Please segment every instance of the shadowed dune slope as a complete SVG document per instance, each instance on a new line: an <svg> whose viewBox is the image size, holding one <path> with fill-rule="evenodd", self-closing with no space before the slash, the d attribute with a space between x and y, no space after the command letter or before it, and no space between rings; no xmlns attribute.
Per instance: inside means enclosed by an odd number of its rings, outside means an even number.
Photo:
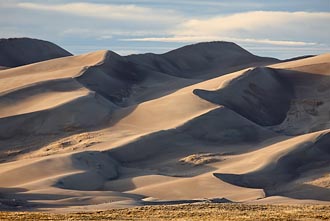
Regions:
<svg viewBox="0 0 330 221"><path fill-rule="evenodd" d="M61 58L59 58L32 64L1 71L0 76L0 93L5 94L10 92L24 87L28 87L41 82L60 79L76 77L83 73L87 67L91 66L96 65L102 61L107 51L97 51L97 52L76 56L72 56Z"/></svg>
<svg viewBox="0 0 330 221"><path fill-rule="evenodd" d="M194 90L195 94L213 103L224 105L245 117L258 124L264 126L271 126L276 131L290 135L301 134L329 128L329 120L328 109L330 105L329 87L330 83L330 79L328 75L314 74L291 70L281 69L277 69L266 67L259 67L247 71L239 77L232 80L219 90L214 91L200 90Z"/></svg>
<svg viewBox="0 0 330 221"><path fill-rule="evenodd" d="M10 138L40 134L51 134L64 133L69 131L82 129L106 124L110 117L110 113L117 107L112 103L93 91L90 91L74 79L79 76L86 70L86 65L94 65L103 61L106 52L96 52L96 53L65 58L61 58L11 69L0 73L0 91L2 91L0 99L1 108L0 111L0 137L5 138Z"/></svg>
<svg viewBox="0 0 330 221"><path fill-rule="evenodd" d="M330 200L330 190L325 186L324 188L305 184L308 181L320 177L329 171L330 154L330 134L328 129L327 131L317 132L314 135L312 139L308 139L303 135L298 142L284 143L281 145L273 145L262 150L247 154L245 155L254 155L253 157L261 156L277 146L283 150L272 153L274 156L269 161L265 161L263 166L250 172L241 174L221 174L216 173L215 176L227 182L240 186L255 188L262 188L266 190L267 195L276 195L291 196L295 198L301 198L325 200ZM326 195L321 195L326 193Z"/></svg>
<svg viewBox="0 0 330 221"><path fill-rule="evenodd" d="M61 104L54 107L28 113L15 115L10 117L0 118L0 138L3 139L15 138L22 136L47 135L54 134L59 134L77 130L77 131L88 130L90 127L106 125L111 119L111 114L115 108L113 104L94 93L89 93L82 96L76 97L70 101L66 101L66 96L63 96ZM47 101L51 99L48 94Z"/></svg>
<svg viewBox="0 0 330 221"><path fill-rule="evenodd" d="M160 131L140 138L134 142L132 142L127 145L109 151L109 154L120 162L124 162L147 161L151 159L157 158L158 163L162 160L167 160L173 158L180 158L197 152L201 152L205 151L205 146L211 145L215 146L219 146L219 148L214 147L213 151L220 149L222 145L236 143L234 144L245 143L258 143L260 140L269 138L276 135L274 133L255 124L237 114L229 109L224 107L220 107L192 119L177 128L164 131ZM176 152L177 149L181 150Z"/></svg>
<svg viewBox="0 0 330 221"><path fill-rule="evenodd" d="M193 93L203 98L214 103L227 106L243 116L263 126L280 124L283 121L289 108L291 99L293 98L293 93L292 86L278 75L274 69L266 68L255 68L248 71L241 76L231 81L223 88L217 91L205 91L196 89Z"/></svg>
<svg viewBox="0 0 330 221"><path fill-rule="evenodd" d="M1 107L0 114L0 118L32 112L41 110L56 106L61 103L65 102L80 96L86 95L89 92L78 83L70 78L61 79L41 82L36 84L13 91L9 93L3 94L0 98L0 103ZM65 99L61 99L64 95Z"/></svg>
<svg viewBox="0 0 330 221"><path fill-rule="evenodd" d="M33 63L52 59L62 57L71 56L72 54L56 45L50 42L36 39L24 38L10 38L8 39L0 39L0 66L11 67L15 67L29 64Z"/></svg>

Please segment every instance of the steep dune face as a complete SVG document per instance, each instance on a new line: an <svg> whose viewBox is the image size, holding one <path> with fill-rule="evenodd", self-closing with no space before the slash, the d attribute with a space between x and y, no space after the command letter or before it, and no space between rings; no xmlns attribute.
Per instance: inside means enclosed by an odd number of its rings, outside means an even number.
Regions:
<svg viewBox="0 0 330 221"><path fill-rule="evenodd" d="M144 79L144 73L138 71L136 66L128 61L124 58L111 51L107 51L104 56L104 58L100 64L90 67L80 76L76 79L86 87L98 93L107 99L117 104L124 103L125 98L129 96L131 92L132 85L138 83Z"/></svg>
<svg viewBox="0 0 330 221"><path fill-rule="evenodd" d="M100 51L82 55L59 58L0 71L0 158L2 162L0 168L0 196L5 199L16 199L36 208L62 208L67 207L71 210L167 203L193 202L207 200L214 202L297 202L301 199L316 203L329 203L329 131L330 127L329 64L329 54L292 60L275 64L279 60L255 56L233 43L213 42L188 46L160 55L151 54L122 56L110 51Z"/></svg>
<svg viewBox="0 0 330 221"><path fill-rule="evenodd" d="M262 126L273 125L281 123L286 116L286 112L288 111L293 94L292 86L278 75L276 70L268 68L253 68L255 69L249 70L240 77L232 80L226 87L216 91L211 91L195 90L194 93L199 96L211 102L226 106L247 118Z"/></svg>
<svg viewBox="0 0 330 221"><path fill-rule="evenodd" d="M56 45L50 42L45 41L41 40L26 38L10 38L8 39L0 39L0 66L11 67L16 67L33 63L47 60L62 57L71 56L72 54Z"/></svg>
<svg viewBox="0 0 330 221"><path fill-rule="evenodd" d="M275 131L289 135L294 135L323 130L329 128L329 117L328 113L329 103L329 86L330 79L328 75L310 73L284 69L276 69L265 67L261 68L259 67L247 71L241 76L227 83L227 85L219 90L213 91L201 90L195 89L194 93L204 99L217 104L224 105L261 126L270 126ZM312 66L320 66L311 64L308 68ZM300 66L297 70L302 70ZM316 57L313 59L320 59Z"/></svg>
<svg viewBox="0 0 330 221"><path fill-rule="evenodd" d="M299 60L285 63L282 64L285 69L295 70L292 72L288 72L281 69L279 73L282 76L293 85L295 94L294 98L291 102L290 108L285 119L281 124L274 127L275 130L281 132L291 135L303 134L317 131L327 129L330 127L329 123L330 119L329 112L328 112L330 104L329 97L330 99L329 93L330 83L329 72L330 68L329 64L330 54L323 54L325 55L316 56L312 58L303 59L305 63Z"/></svg>
<svg viewBox="0 0 330 221"><path fill-rule="evenodd" d="M291 135L303 134L313 132L330 128L330 118L329 114L330 100L330 89L329 91L330 80L329 76L319 75L311 75L304 73L299 73L295 76L291 76L287 79L296 82L295 87L295 99L291 101L290 109L287 114L286 119L279 125L274 127L274 130L282 132ZM293 77L294 79L290 78Z"/></svg>

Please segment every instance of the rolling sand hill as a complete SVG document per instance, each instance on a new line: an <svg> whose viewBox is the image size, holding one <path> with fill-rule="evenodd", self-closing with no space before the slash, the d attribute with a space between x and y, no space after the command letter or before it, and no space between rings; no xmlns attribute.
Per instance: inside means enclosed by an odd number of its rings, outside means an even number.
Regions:
<svg viewBox="0 0 330 221"><path fill-rule="evenodd" d="M193 202L234 202L267 204L272 203L313 203L330 204L330 54L326 54L283 61L255 56L233 43L223 42L212 42L186 46L161 55L148 54L121 56L111 51L99 51L87 54L57 58L0 71L0 208L5 210L30 209L65 211L93 210L141 205L170 204Z"/></svg>

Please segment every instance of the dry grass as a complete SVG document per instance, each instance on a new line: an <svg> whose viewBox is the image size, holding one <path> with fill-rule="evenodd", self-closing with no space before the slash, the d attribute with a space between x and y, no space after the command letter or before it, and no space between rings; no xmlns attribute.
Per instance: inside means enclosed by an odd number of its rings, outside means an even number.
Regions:
<svg viewBox="0 0 330 221"><path fill-rule="evenodd" d="M113 209L105 211L79 213L61 214L57 214L34 212L0 212L0 220L85 220L252 220L324 220L330 220L330 206L318 205L262 205L230 204L186 204L182 205L147 206L124 209Z"/></svg>

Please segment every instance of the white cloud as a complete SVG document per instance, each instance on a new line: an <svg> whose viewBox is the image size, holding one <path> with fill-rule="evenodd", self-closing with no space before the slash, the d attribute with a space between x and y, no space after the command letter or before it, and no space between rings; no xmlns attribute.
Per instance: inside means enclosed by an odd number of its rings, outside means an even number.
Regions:
<svg viewBox="0 0 330 221"><path fill-rule="evenodd" d="M177 12L171 10L148 7L143 7L130 4L115 4L75 3L57 3L60 1L45 1L45 3L36 3L36 1L24 2L13 0L0 0L0 37L15 37L26 36L56 41L66 39L71 42L75 39L94 40L101 40L116 41L116 36L150 36L156 33L159 35L164 35L178 23L181 23L184 18Z"/></svg>
<svg viewBox="0 0 330 221"><path fill-rule="evenodd" d="M251 43L268 44L272 45L293 46L310 46L318 44L316 43L311 42L293 41L273 40L267 39L260 39L242 38L238 38L219 36L175 36L171 37L158 37L144 38L122 39L124 41L139 41L144 42L142 41L161 42L182 42L191 43L195 42L212 41L224 40L225 41L231 41L239 43Z"/></svg>
<svg viewBox="0 0 330 221"><path fill-rule="evenodd" d="M141 41L178 42L194 42L219 40L234 41L240 43L252 43L291 46L309 46L316 45L320 43L329 43L328 39L329 35L328 31L330 28L330 13L289 12L257 11L251 12L241 13L224 16L218 16L206 19L190 19L176 26L168 37L155 37L127 39L124 40ZM313 42L306 41L305 39L312 40Z"/></svg>
<svg viewBox="0 0 330 221"><path fill-rule="evenodd" d="M223 33L247 32L255 31L262 29L265 33L273 30L270 28L284 29L288 26L293 29L296 24L300 30L303 30L312 26L317 26L321 25L329 28L330 13L291 12L269 11L253 11L251 12L240 13L224 16L218 16L206 19L191 19L181 24L175 32L178 34L187 35L194 35L198 33L216 34Z"/></svg>
<svg viewBox="0 0 330 221"><path fill-rule="evenodd" d="M51 11L65 13L73 15L103 19L119 20L123 20L128 21L128 20L137 21L142 21L169 22L173 22L181 18L175 11L171 10L159 10L151 8L146 7L142 7L134 5L125 5L103 4L86 3L82 2L78 3L58 4L41 4L26 2L21 3L16 3L15 6L26 9L36 10Z"/></svg>
<svg viewBox="0 0 330 221"><path fill-rule="evenodd" d="M247 48L275 48L286 47L294 50L300 48L320 49L329 48L330 13L314 12L259 11L254 11L231 14L233 10L228 12L228 7L235 8L229 1L222 1L212 0L205 2L188 0L178 1L170 0L170 3L162 1L143 0L144 4L139 1L122 1L107 1L112 3L97 4L92 1L77 2L60 0L56 1L26 0L27 2L22 2L18 0L0 0L0 37L11 37L26 36L44 39L65 44L63 45L80 44L80 50L95 42L102 48L112 48L113 46L133 48L133 50L146 52L145 46L163 46L174 48L185 43L192 43L206 41L222 40L235 42ZM236 4L244 4L239 11L250 10L258 10L259 6L240 0ZM140 46L143 48L134 50L136 46ZM210 4L205 9L204 4ZM210 8L214 9L211 13Z"/></svg>

